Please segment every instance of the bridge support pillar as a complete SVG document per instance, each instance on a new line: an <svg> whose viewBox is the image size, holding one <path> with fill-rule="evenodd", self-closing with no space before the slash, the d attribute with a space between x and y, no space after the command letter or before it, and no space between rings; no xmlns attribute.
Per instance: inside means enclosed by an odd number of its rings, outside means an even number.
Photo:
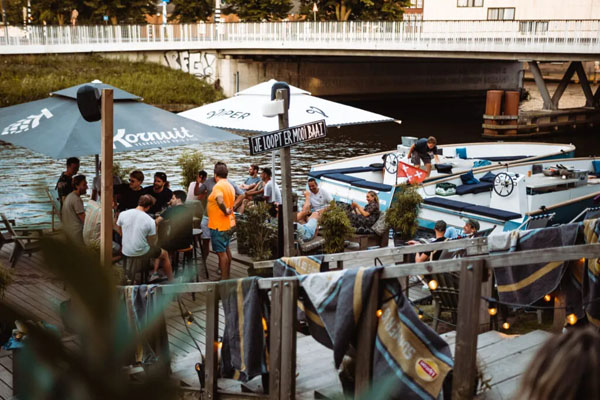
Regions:
<svg viewBox="0 0 600 400"><path fill-rule="evenodd" d="M557 110L559 102L574 74L577 73L578 79L586 98L586 107L594 107L598 108L600 101L600 87L593 93L586 74L585 70L581 61L572 61L564 74L560 82L552 96L550 94L541 72L537 61L529 61L528 64L544 103L543 110Z"/></svg>

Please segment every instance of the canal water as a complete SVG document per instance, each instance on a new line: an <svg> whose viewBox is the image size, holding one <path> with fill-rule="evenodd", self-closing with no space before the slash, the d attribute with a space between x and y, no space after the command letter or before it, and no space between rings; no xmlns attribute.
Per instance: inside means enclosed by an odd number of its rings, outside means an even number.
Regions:
<svg viewBox="0 0 600 400"><path fill-rule="evenodd" d="M424 97L420 97L361 101L336 100L401 120L403 124L390 123L329 129L327 138L298 145L291 149L294 190L301 191L305 186L308 172L313 164L392 149L401 141L401 136L436 136L440 144L481 141L481 126L485 99ZM0 186L0 212L25 224L49 223L51 207L43 188L53 187L64 168L64 160L55 160L23 148L0 142L0 179L4 182ZM166 171L172 189L181 188L180 170L175 160L185 148L170 148L121 153L115 154L115 159L126 171L141 169L147 177L145 183L151 184L154 171ZM249 163L256 163L262 166L271 166L270 155L250 156L247 141L238 141L194 146L204 154L206 170L210 173L215 162L221 160L228 164L231 178L237 182L243 181ZM572 143L577 146L576 155L580 156L600 154L600 128L595 127L584 131L546 138L542 140L559 143ZM579 85L571 85L564 94L559 107L574 107L584 105L585 99ZM541 99L533 83L525 83L532 97L521 105L522 109L532 109L541 108ZM88 176L89 186L94 173L94 156L81 158L80 172Z"/></svg>

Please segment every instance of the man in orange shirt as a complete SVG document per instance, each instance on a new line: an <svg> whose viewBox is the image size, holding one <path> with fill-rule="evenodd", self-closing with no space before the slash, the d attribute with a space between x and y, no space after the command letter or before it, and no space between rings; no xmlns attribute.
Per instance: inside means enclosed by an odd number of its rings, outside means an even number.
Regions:
<svg viewBox="0 0 600 400"><path fill-rule="evenodd" d="M214 174L216 183L212 190L207 203L208 225L210 232L213 250L216 252L219 260L219 267L221 271L221 279L229 279L230 267L232 258L229 246L232 232L230 231L235 225L235 218L233 214L233 209L235 198L235 191L233 187L227 180L228 170L226 164L219 162L215 165Z"/></svg>

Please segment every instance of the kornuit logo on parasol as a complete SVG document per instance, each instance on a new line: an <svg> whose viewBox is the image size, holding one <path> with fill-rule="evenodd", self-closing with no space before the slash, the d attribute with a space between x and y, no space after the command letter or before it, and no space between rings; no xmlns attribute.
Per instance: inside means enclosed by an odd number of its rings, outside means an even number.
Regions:
<svg viewBox="0 0 600 400"><path fill-rule="evenodd" d="M119 143L126 148L130 148L136 146L157 145L169 143L180 142L185 143L195 138L185 127L175 128L175 127L171 129L173 130L156 132L145 132L131 133L127 134L125 129L117 129L117 133L113 136L113 148L116 148L116 144Z"/></svg>
<svg viewBox="0 0 600 400"><path fill-rule="evenodd" d="M39 125L43 117L49 119L53 117L53 115L47 108L43 108L40 112L40 114L33 114L23 119L17 121L5 127L0 134L1 135L17 134L25 132L35 128Z"/></svg>

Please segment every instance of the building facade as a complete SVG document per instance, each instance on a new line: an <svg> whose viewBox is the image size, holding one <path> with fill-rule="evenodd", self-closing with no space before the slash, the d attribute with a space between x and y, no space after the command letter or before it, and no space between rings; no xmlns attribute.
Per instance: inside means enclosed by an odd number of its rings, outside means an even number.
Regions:
<svg viewBox="0 0 600 400"><path fill-rule="evenodd" d="M423 0L423 20L567 20L600 19L600 0L594 0L466 0Z"/></svg>

